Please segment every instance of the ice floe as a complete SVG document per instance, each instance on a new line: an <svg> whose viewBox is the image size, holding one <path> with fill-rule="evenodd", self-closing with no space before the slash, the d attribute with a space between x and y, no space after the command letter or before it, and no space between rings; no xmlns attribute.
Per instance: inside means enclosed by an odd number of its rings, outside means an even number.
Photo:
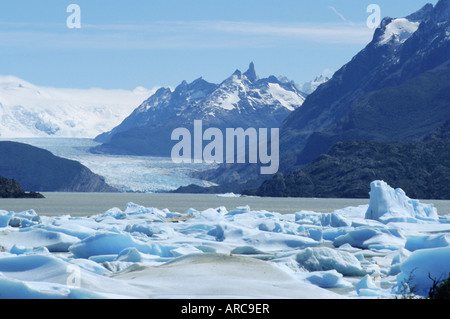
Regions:
<svg viewBox="0 0 450 319"><path fill-rule="evenodd" d="M434 280L447 278L450 272L450 225L448 216L439 217L434 206L408 198L403 191L393 189L381 180L371 183L370 205L343 208L331 213L324 213L298 210L288 214L259 210L254 212L248 205L228 210L224 206L200 211L192 208L183 213L129 203L125 210L114 208L90 217L74 217L63 215L54 217L42 216L32 210L18 213L0 210L0 298L284 298L397 298L407 290L405 286L415 287L414 294L426 296Z"/></svg>
<svg viewBox="0 0 450 319"><path fill-rule="evenodd" d="M401 189L393 189L383 181L375 181L371 183L370 200L369 208L366 213L366 218L380 221L384 223L405 221L403 222L436 221L438 218L437 209L431 204L425 204L421 203L417 200L411 199L406 196L405 192Z"/></svg>

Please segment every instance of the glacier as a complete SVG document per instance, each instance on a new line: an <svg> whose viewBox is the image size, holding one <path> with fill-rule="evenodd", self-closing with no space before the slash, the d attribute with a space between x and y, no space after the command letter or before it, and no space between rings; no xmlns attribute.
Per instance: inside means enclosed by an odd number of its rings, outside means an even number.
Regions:
<svg viewBox="0 0 450 319"><path fill-rule="evenodd" d="M103 132L107 131L119 124L127 116L131 113L134 108L156 91L157 88L149 89L138 87L133 90L115 89L102 89L98 88L82 89L46 87L33 84L15 76L0 75L0 138L37 137L71 137L92 138Z"/></svg>
<svg viewBox="0 0 450 319"><path fill-rule="evenodd" d="M165 192L175 190L179 187L194 184L202 186L210 186L214 184L190 176L190 172L205 170L214 168L218 165L205 163L193 165L184 163L180 164L176 164L169 158L146 156L117 155L95 154L90 153L89 149L99 144L91 139L85 138L18 138L2 139L0 136L0 140L8 140L28 144L51 151L54 155L77 161L87 167L93 172L105 178L107 183L122 192L146 193Z"/></svg>
<svg viewBox="0 0 450 319"><path fill-rule="evenodd" d="M422 204L418 201L409 199L402 191L393 189L381 180L371 183L370 204L353 207L347 207L328 213L300 210L286 214L261 210L252 210L248 205L229 210L224 206L199 211L194 208L181 212L129 203L124 210L115 207L92 216L74 217L69 215L42 216L33 210L18 212L0 210L0 298L51 299L81 298L96 299L160 299L223 298L344 299L382 299L401 298L407 283L417 296L426 296L432 282L428 275L436 279L446 279L450 271L450 215L440 215L428 205L425 211L433 213L424 218Z"/></svg>

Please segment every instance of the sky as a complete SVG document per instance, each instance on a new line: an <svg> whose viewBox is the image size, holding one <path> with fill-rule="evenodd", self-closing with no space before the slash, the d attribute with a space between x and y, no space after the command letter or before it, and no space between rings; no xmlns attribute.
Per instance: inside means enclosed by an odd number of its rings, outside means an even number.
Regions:
<svg viewBox="0 0 450 319"><path fill-rule="evenodd" d="M161 86L174 87L184 80L190 82L200 77L210 82L220 83L237 70L246 71L250 62L254 62L259 77L284 76L298 83L309 81L322 74L330 76L347 62L371 41L374 29L367 25L368 18L377 12L367 10L369 5L376 4L380 10L380 16L403 17L418 10L427 3L436 4L437 0L185 0L41 0L9 0L0 2L0 75L13 75L37 85L64 88L78 88L133 89L137 87L153 88ZM79 11L67 10L70 4L77 4ZM79 23L79 27L73 28L73 23Z"/></svg>

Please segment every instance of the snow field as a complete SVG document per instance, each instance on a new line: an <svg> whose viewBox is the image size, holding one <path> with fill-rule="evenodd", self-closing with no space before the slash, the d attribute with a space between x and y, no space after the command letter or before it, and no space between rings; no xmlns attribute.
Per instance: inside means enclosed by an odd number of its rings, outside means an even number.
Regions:
<svg viewBox="0 0 450 319"><path fill-rule="evenodd" d="M288 214L265 211L253 211L247 206L228 211L225 207L212 208L202 211L191 209L181 213L129 203L124 211L114 208L100 214L88 217L73 217L66 215L55 217L40 216L33 210L17 213L0 210L0 298L260 298L398 298L407 284L415 287L414 293L425 297L432 282L429 275L436 279L446 279L450 272L450 216L439 217L434 207L409 198L400 190L395 190L381 180L371 183L370 204L357 207L347 207L331 213L304 211Z"/></svg>
<svg viewBox="0 0 450 319"><path fill-rule="evenodd" d="M1 125L0 134L1 138L36 137L79 137L84 138L89 137L93 138L101 133L109 130L116 126L140 104L158 89L147 89L138 86L135 90L103 89L96 88L86 89L54 88L38 86L13 76L0 75L0 121Z"/></svg>

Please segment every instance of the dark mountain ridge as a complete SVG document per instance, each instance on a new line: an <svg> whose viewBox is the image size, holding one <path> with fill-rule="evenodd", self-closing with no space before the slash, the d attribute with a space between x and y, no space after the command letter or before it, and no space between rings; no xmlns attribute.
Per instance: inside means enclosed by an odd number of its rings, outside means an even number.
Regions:
<svg viewBox="0 0 450 319"><path fill-rule="evenodd" d="M406 39L401 40L395 35L385 40L393 23L398 23L399 19L385 18L374 34L373 40L347 64L337 71L331 79L320 87L306 99L302 107L288 116L281 128L281 157L291 158L281 165L287 171L293 167L305 165L335 143L341 141L358 139L384 141L410 141L422 138L436 129L450 117L449 97L450 87L449 74L450 42L448 37L450 4L449 0L440 0L434 8L430 3L408 18L421 22L417 30ZM318 136L324 146L317 153L312 149L302 152L311 137L317 141L313 144L318 144Z"/></svg>
<svg viewBox="0 0 450 319"><path fill-rule="evenodd" d="M419 141L436 130L450 118L450 25L450 0L440 0L435 6L428 4L408 17L394 19L387 16L375 31L373 40L350 61L334 74L330 80L320 86L308 96L302 106L289 115L280 127L280 172L286 174L306 166L319 156L327 153L337 142L352 141L402 142ZM215 171L201 172L195 175L217 183L245 183L251 180L261 180L254 165L240 165L228 166L224 165Z"/></svg>
<svg viewBox="0 0 450 319"><path fill-rule="evenodd" d="M0 143L0 175L18 182L26 191L47 192L51 191L66 192L116 192L117 190L106 183L103 177L95 174L79 162L58 157L46 150L35 147L27 144L6 141Z"/></svg>
<svg viewBox="0 0 450 319"><path fill-rule="evenodd" d="M24 191L20 184L16 181L12 179L8 179L0 176L0 198L43 198L45 197L41 194L34 192L30 192L28 193Z"/></svg>
<svg viewBox="0 0 450 319"><path fill-rule="evenodd" d="M374 180L383 180L396 188L401 188L413 198L428 199L450 199L450 121L447 121L443 126L419 142L387 142L365 141L349 141L336 143L327 154L321 155L306 167L284 175L280 173L265 182L257 189L245 191L244 194L261 196L280 197L369 198L370 184Z"/></svg>

